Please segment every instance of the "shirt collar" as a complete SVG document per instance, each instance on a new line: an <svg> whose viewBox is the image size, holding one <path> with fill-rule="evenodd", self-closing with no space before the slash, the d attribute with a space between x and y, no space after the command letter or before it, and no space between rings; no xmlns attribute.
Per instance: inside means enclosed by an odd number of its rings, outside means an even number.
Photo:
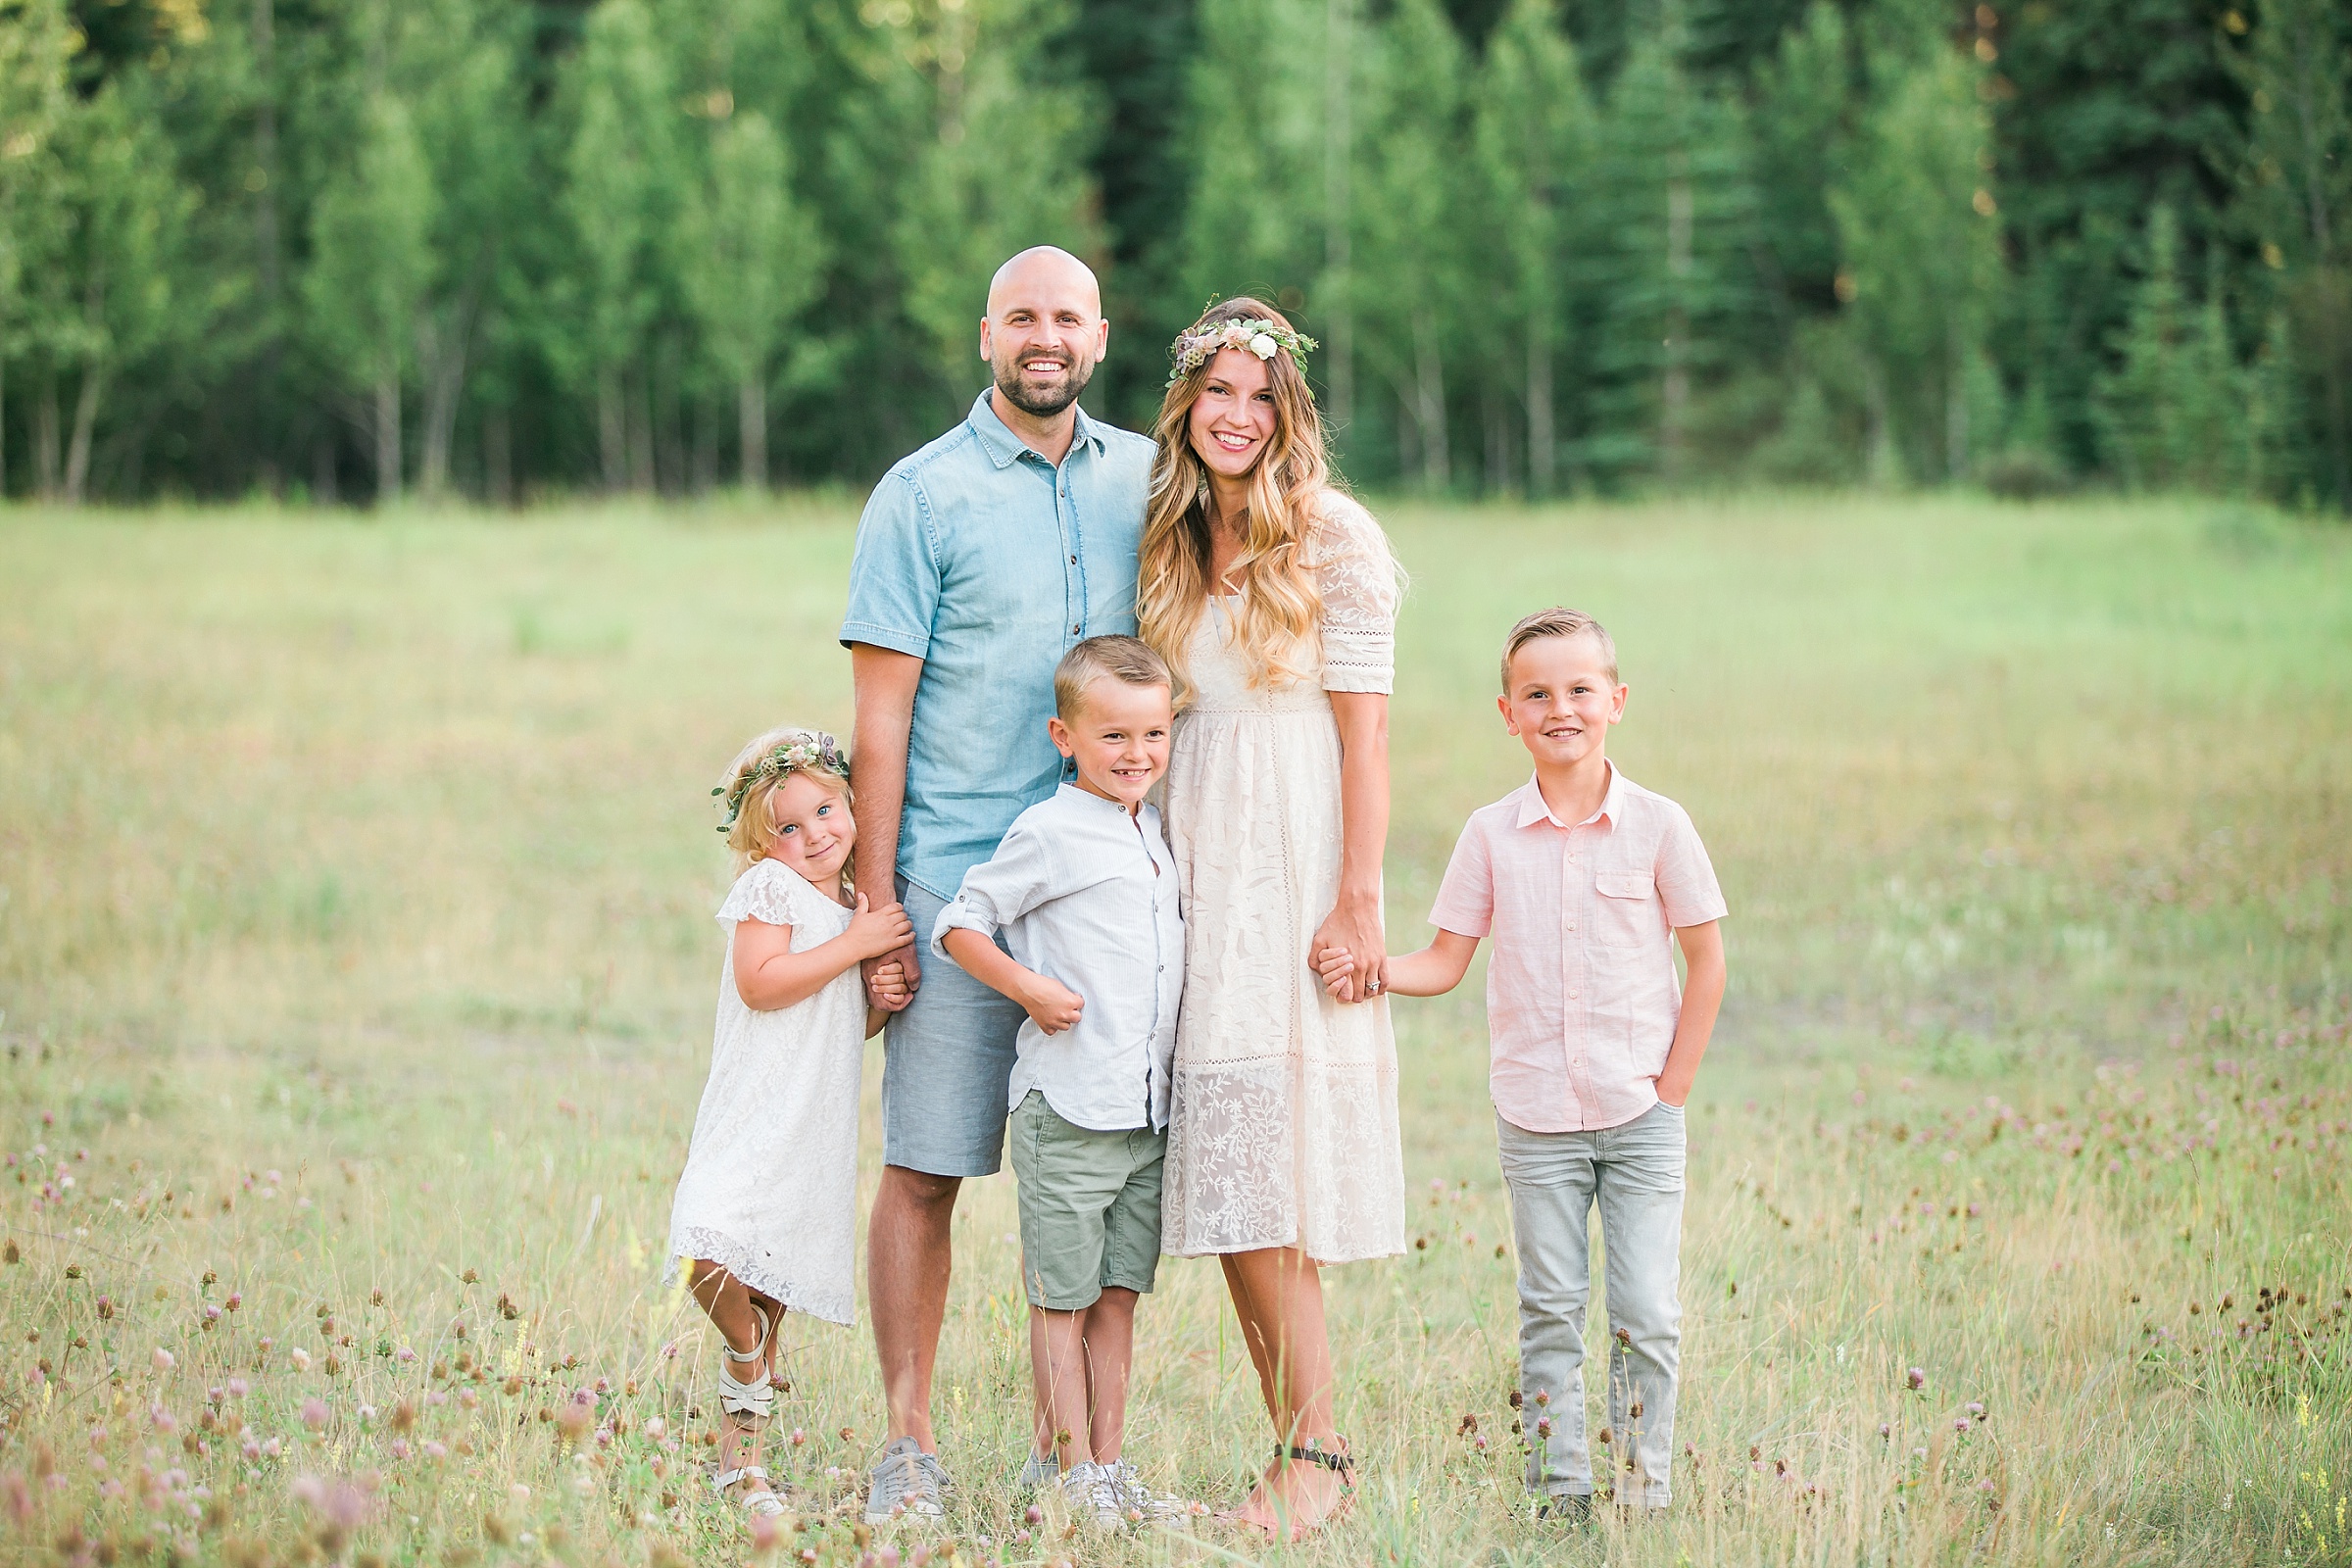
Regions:
<svg viewBox="0 0 2352 1568"><path fill-rule="evenodd" d="M1088 808L1116 814L1132 822L1140 819L1139 815L1130 813L1123 805L1096 794L1071 781L1064 781L1057 788L1057 795Z"/></svg>
<svg viewBox="0 0 2352 1568"><path fill-rule="evenodd" d="M1027 453L1042 458L1016 436L994 411L990 390L983 390L976 399L967 420L974 430L993 464L999 469L1006 468ZM1079 407L1074 412L1073 452L1083 443L1100 453L1106 444L1099 426Z"/></svg>
<svg viewBox="0 0 2352 1568"><path fill-rule="evenodd" d="M1558 826L1567 827L1572 824L1562 823L1552 814L1536 778L1532 777L1521 789L1517 826L1524 828L1548 819ZM1600 807L1593 814L1575 826L1588 825L1605 819L1612 828L1622 820L1623 778L1612 762L1605 762L1610 771L1610 781Z"/></svg>

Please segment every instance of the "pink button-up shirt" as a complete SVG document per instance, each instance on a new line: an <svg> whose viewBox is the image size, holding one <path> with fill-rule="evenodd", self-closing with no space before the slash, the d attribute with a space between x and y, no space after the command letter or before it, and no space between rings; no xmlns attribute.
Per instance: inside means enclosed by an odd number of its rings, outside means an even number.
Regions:
<svg viewBox="0 0 2352 1568"><path fill-rule="evenodd" d="M1599 811L1572 827L1553 816L1535 781L1472 814L1458 840L1430 919L1443 930L1475 938L1494 937L1488 977L1492 1097L1498 1114L1521 1129L1546 1133L1602 1129L1629 1122L1648 1110L1677 1027L1681 998L1670 944L1671 930L1720 919L1727 909L1708 857L1687 813L1674 802L1634 784L1611 764L1611 781Z"/></svg>

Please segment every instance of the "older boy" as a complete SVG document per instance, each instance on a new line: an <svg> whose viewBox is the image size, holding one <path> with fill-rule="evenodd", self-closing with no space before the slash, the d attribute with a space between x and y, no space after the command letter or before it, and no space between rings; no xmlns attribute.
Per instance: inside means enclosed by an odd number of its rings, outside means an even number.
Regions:
<svg viewBox="0 0 2352 1568"><path fill-rule="evenodd" d="M1115 1530L1128 1519L1181 1514L1184 1505L1147 1491L1121 1453L1136 1303L1155 1281L1171 1059L1185 959L1178 878L1155 809L1143 799L1166 769L1172 719L1171 676L1164 662L1137 638L1113 635L1087 639L1062 658L1054 677L1056 714L1046 727L1076 778L1019 815L991 858L970 868L935 924L934 949L1024 1010L1008 1091L1011 1162L1017 1177L1023 1272L1030 1301L1037 1436L1025 1482L1054 1477L1075 1517Z"/></svg>
<svg viewBox="0 0 2352 1568"><path fill-rule="evenodd" d="M1626 779L1605 757L1607 729L1621 720L1627 696L1607 631L1582 612L1556 608L1524 618L1511 630L1501 663L1501 716L1535 760L1531 783L1473 814L1462 832L1431 917L1441 932L1430 948L1387 961L1385 989L1399 995L1440 995L1459 983L1482 937L1494 936L1488 990L1496 1136L1520 1252L1522 1416L1531 1445L1526 1480L1542 1513L1578 1521L1590 1516L1593 1487L1582 1391L1590 1210L1598 1205L1604 1246L1607 1311L1616 1335L1609 1356L1607 1452L1623 1456L1618 1501L1654 1509L1668 1504L1679 1348L1678 1254L1685 1173L1684 1107L1711 1034L1727 975L1718 922L1727 910L1699 836L1680 806ZM1683 947L1689 985L1679 996L1669 935Z"/></svg>

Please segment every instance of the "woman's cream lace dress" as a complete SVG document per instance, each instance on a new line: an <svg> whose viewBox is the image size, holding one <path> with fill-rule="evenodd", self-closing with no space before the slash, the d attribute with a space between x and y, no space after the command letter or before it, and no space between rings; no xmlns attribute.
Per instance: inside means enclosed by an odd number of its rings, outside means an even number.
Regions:
<svg viewBox="0 0 2352 1568"><path fill-rule="evenodd" d="M1186 976L1172 1076L1172 1109L1163 1190L1163 1250L1179 1256L1297 1245L1317 1262L1336 1263L1403 1251L1404 1221L1395 1045L1386 998L1350 1005L1331 1001L1309 963L1311 940L1336 904L1342 854L1341 745L1328 692L1391 692L1397 575L1384 534L1362 507L1333 492L1304 547L1323 598L1319 679L1251 689L1247 666L1230 644L1228 607L1213 601L1187 652L1190 698L1175 730L1165 792L1165 822L1188 895Z"/></svg>

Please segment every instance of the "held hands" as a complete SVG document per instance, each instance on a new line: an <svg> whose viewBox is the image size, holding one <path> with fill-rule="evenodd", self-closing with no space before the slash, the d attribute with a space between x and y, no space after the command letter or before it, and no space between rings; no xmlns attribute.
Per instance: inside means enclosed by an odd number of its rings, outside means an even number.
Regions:
<svg viewBox="0 0 2352 1568"><path fill-rule="evenodd" d="M1310 961L1332 996L1342 1003L1365 1002L1385 992L1387 956L1377 905L1368 903L1350 904L1344 900L1318 930L1310 949Z"/></svg>
<svg viewBox="0 0 2352 1568"><path fill-rule="evenodd" d="M894 902L873 909L865 894L859 892L856 897L855 910L846 937L862 959L881 958L910 945L913 935L913 927L902 905ZM882 971L874 968L868 972L868 987L876 987ZM905 984L904 965L900 965L900 984Z"/></svg>
<svg viewBox="0 0 2352 1568"><path fill-rule="evenodd" d="M883 1012L901 1011L911 999L912 991L907 982L905 963L901 958L891 957L874 965L866 980L870 1002Z"/></svg>
<svg viewBox="0 0 2352 1568"><path fill-rule="evenodd" d="M1081 997L1051 977L1034 974L1017 998L1042 1034L1052 1036L1075 1026L1080 1020L1085 1004Z"/></svg>
<svg viewBox="0 0 2352 1568"><path fill-rule="evenodd" d="M1376 972L1380 981L1377 988L1365 988L1362 995L1358 995L1356 963L1351 954L1343 948L1318 948L1312 961L1328 992L1334 999L1344 1003L1362 1001L1388 990L1388 958L1383 956Z"/></svg>

